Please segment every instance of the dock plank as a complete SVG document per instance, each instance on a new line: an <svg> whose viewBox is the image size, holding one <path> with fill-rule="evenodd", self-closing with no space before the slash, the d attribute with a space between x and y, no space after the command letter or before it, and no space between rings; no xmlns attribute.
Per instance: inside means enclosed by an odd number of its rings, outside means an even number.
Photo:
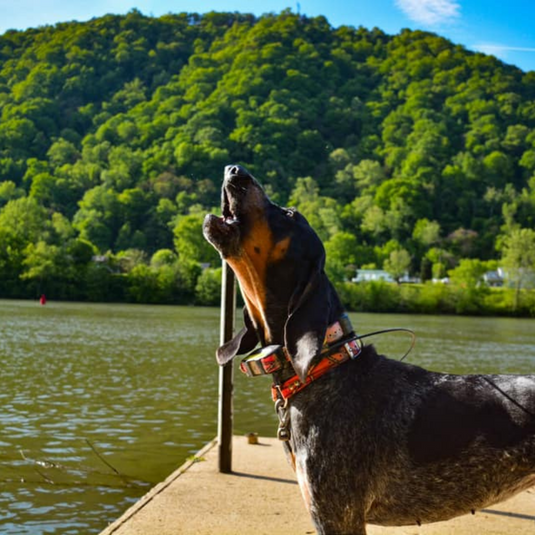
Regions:
<svg viewBox="0 0 535 535"><path fill-rule="evenodd" d="M223 535L249 534L262 535L303 535L316 533L304 507L295 477L285 458L282 447L278 440L270 438L259 438L259 445L249 445L245 437L233 437L233 474L220 474L217 470L217 448L214 440L197 454L198 462L189 461L132 506L122 517L102 531L101 535ZM368 526L368 535L471 535L475 533L482 535L533 535L535 531L535 489L531 489L510 500L477 513L430 525L393 528Z"/></svg>

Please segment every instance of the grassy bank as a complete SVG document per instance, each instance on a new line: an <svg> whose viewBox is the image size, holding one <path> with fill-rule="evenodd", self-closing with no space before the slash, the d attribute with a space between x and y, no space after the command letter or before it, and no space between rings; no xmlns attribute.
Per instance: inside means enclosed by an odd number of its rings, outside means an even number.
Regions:
<svg viewBox="0 0 535 535"><path fill-rule="evenodd" d="M428 283L422 284L405 284L399 285L381 282L352 283L346 282L336 285L342 300L349 310L365 312L458 314L470 315L499 316L535 317L535 290L522 290L518 297L518 303L515 298L515 290L507 288L471 287Z"/></svg>

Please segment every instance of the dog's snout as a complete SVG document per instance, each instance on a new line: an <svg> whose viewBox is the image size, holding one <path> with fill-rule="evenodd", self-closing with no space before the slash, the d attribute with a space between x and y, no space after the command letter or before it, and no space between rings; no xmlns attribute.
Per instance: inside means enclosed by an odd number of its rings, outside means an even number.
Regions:
<svg viewBox="0 0 535 535"><path fill-rule="evenodd" d="M227 198L227 202L230 202L234 211L238 210L238 200L242 213L245 209L245 204L242 202L245 197L256 197L256 203L260 206L262 203L261 198L266 199L267 198L261 186L245 167L235 164L225 166L225 175L223 185L223 196Z"/></svg>
<svg viewBox="0 0 535 535"><path fill-rule="evenodd" d="M225 169L225 176L228 177L236 176L237 177L245 177L250 176L250 175L247 170L243 167L239 165L228 165Z"/></svg>

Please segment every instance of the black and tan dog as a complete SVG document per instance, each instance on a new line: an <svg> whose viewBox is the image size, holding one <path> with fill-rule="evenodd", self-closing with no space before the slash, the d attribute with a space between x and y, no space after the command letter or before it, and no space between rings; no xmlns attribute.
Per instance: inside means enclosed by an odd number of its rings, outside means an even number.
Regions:
<svg viewBox="0 0 535 535"><path fill-rule="evenodd" d="M460 376L435 373L377 355L372 346L358 347L343 317L343 306L324 272L325 253L321 241L300 213L272 204L257 181L241 166L226 167L222 198L223 217L206 216L203 233L236 273L245 302L245 327L229 342L217 350L218 363L225 364L236 355L251 351L256 346L284 346L259 365L274 375L274 392L281 414L282 438L289 438L288 447L305 503L319 533L365 535L367 523L391 526L441 521L476 510L507 498L535 484L535 376Z"/></svg>

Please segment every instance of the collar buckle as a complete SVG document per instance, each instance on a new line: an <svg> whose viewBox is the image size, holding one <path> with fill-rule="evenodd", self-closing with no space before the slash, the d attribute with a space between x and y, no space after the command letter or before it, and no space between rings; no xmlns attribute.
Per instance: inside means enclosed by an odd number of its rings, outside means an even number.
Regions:
<svg viewBox="0 0 535 535"><path fill-rule="evenodd" d="M344 348L351 359L353 360L360 355L361 351L361 347L355 339L354 339L343 344L343 348Z"/></svg>

